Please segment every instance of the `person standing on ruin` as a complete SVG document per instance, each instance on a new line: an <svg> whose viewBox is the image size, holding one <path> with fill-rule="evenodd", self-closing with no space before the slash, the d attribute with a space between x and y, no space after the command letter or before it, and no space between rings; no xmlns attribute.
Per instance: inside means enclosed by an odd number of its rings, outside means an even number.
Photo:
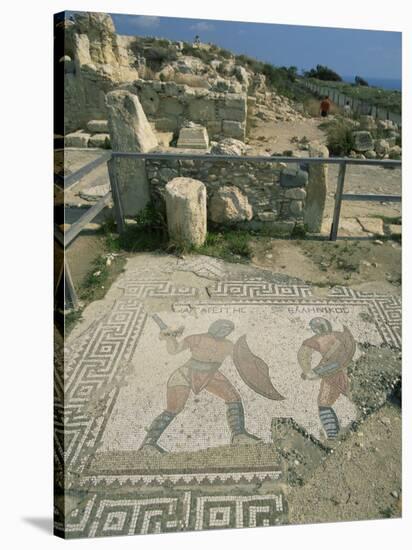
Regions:
<svg viewBox="0 0 412 550"><path fill-rule="evenodd" d="M351 115L352 111L349 100L348 102L347 100L343 108L344 112L344 115L349 118Z"/></svg>
<svg viewBox="0 0 412 550"><path fill-rule="evenodd" d="M320 106L320 113L321 117L327 117L330 111L331 106L331 102L329 98L329 96L325 96L323 100L321 101Z"/></svg>

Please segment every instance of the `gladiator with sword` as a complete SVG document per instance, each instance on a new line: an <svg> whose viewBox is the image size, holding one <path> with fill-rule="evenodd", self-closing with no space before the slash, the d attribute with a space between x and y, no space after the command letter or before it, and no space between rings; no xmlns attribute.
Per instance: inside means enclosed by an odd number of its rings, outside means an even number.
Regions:
<svg viewBox="0 0 412 550"><path fill-rule="evenodd" d="M297 358L302 371L302 379L310 381L320 381L318 397L318 408L320 420L327 439L331 440L336 439L340 431L340 423L333 406L341 395L349 397L350 387L347 369L356 351L356 344L352 334L345 325L341 331L333 330L331 324L326 318L316 317L311 320L309 324L310 328L314 334L303 342L298 351ZM312 365L315 351L322 357L316 365Z"/></svg>
<svg viewBox="0 0 412 550"><path fill-rule="evenodd" d="M177 416L184 408L191 393L198 394L203 391L209 392L225 402L227 422L231 433L231 445L258 443L260 439L246 430L245 417L242 400L238 391L220 370L225 359L231 357L239 375L246 385L257 393L270 400L281 400L285 398L273 387L269 374L269 367L263 360L252 353L246 341L246 336L242 336L234 343L228 337L236 327L231 320L221 319L212 323L206 332L182 337L183 327L173 330L169 328L157 314L153 314L152 318L160 328L159 338L165 341L168 353L175 355L188 350L191 355L189 359L172 373L167 382L166 395L166 408L155 418L147 429L147 433L140 448L148 454L156 455L167 452L157 443L160 437Z"/></svg>

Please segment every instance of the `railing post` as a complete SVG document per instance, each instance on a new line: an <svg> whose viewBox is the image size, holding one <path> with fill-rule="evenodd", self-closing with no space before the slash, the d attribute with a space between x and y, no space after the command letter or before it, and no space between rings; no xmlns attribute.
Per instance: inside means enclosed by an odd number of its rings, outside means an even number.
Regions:
<svg viewBox="0 0 412 550"><path fill-rule="evenodd" d="M114 204L114 209L117 228L119 235L125 231L125 225L124 212L117 180L115 168L114 163L116 159L110 158L107 163L113 202Z"/></svg>
<svg viewBox="0 0 412 550"><path fill-rule="evenodd" d="M73 309L75 310L79 308L79 303L76 291L73 282L68 264L65 257L64 260L64 306L65 310Z"/></svg>
<svg viewBox="0 0 412 550"><path fill-rule="evenodd" d="M337 188L335 196L335 202L333 218L330 235L330 241L336 241L337 237L341 207L345 176L346 172L346 161L343 160L340 164L339 169L337 184Z"/></svg>

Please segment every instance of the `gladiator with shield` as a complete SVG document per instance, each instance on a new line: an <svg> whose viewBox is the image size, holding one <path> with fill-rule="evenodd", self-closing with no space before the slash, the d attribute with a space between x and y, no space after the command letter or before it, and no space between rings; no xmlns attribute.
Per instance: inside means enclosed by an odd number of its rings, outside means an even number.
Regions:
<svg viewBox="0 0 412 550"><path fill-rule="evenodd" d="M182 327L176 331L171 331L155 313L152 317L161 329L159 339L166 341L167 351L174 356L188 349L191 355L189 359L172 373L167 383L166 394L166 407L152 422L141 446L141 450L154 455L166 452L158 443L159 438L176 417L184 408L191 393L198 394L203 391L207 391L225 402L227 422L231 433L231 445L259 443L260 439L246 430L245 417L242 400L238 391L223 373L219 370L226 358L231 357L242 380L257 393L271 400L281 400L285 398L273 387L270 379L268 366L263 360L252 353L247 344L245 336L240 337L234 344L228 337L235 328L233 321L223 319L213 322L206 333L194 334L181 339Z"/></svg>
<svg viewBox="0 0 412 550"><path fill-rule="evenodd" d="M330 322L326 319L318 317L312 319L309 324L314 335L304 341L298 352L298 361L302 370L302 378L306 380L321 380L318 398L318 404L319 416L324 430L328 439L335 439L338 435L340 428L339 420L333 407L340 395L349 396L349 380L347 372L347 368L356 351L356 343L350 331L344 326L342 331L334 331ZM317 365L312 367L314 352L320 353L321 358Z"/></svg>

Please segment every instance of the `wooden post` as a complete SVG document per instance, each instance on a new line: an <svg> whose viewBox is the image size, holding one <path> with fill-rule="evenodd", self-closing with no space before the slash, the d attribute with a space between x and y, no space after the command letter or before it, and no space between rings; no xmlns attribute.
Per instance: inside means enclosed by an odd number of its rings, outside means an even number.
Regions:
<svg viewBox="0 0 412 550"><path fill-rule="evenodd" d="M117 228L120 235L125 231L125 223L123 207L117 180L115 168L114 163L115 159L111 158L107 163L111 189Z"/></svg>
<svg viewBox="0 0 412 550"><path fill-rule="evenodd" d="M329 240L336 241L338 231L340 214L344 184L345 177L346 171L346 161L341 162L339 169L336 194L335 195L335 202L333 220Z"/></svg>

